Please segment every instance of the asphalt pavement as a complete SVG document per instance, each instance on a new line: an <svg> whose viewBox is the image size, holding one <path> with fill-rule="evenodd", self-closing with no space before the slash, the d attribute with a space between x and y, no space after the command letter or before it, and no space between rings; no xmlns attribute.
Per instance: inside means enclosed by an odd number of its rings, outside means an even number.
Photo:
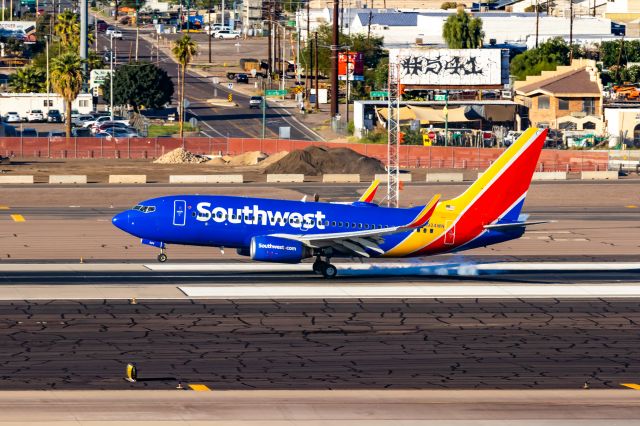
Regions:
<svg viewBox="0 0 640 426"><path fill-rule="evenodd" d="M139 301L135 306L126 301L20 301L0 302L0 344L3 388L18 390L58 389L173 389L179 383L198 383L217 390L338 389L580 389L587 383L591 389L605 388L622 389L621 383L637 383L640 379L640 363L635 349L640 343L637 325L640 321L640 308L636 299L450 300L407 299L403 300L274 301L194 300ZM123 380L126 365L130 362L136 363L139 380L134 384Z"/></svg>

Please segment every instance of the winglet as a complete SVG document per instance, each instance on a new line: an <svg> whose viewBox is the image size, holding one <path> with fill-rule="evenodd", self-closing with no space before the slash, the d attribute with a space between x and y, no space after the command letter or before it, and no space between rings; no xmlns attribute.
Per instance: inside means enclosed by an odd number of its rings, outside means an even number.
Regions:
<svg viewBox="0 0 640 426"><path fill-rule="evenodd" d="M368 189L364 192L362 196L360 197L359 202L364 202L371 203L375 196L380 183L380 181L376 179L371 184Z"/></svg>
<svg viewBox="0 0 640 426"><path fill-rule="evenodd" d="M424 226L429 220L433 214L441 196L440 194L436 194L431 200L414 219L414 220L405 226L405 228L418 228Z"/></svg>

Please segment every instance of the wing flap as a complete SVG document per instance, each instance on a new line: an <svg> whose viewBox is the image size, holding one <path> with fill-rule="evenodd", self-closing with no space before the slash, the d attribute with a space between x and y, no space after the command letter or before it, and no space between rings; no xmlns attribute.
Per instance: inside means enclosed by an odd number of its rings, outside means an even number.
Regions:
<svg viewBox="0 0 640 426"><path fill-rule="evenodd" d="M486 229L512 229L517 228L546 223L549 223L546 221L531 221L529 222L518 222L499 224L492 224L483 226Z"/></svg>

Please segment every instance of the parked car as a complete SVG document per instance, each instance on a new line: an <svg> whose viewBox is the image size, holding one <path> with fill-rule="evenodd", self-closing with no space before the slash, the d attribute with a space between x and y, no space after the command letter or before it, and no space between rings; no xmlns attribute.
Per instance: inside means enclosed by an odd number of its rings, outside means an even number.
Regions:
<svg viewBox="0 0 640 426"><path fill-rule="evenodd" d="M101 132L94 134L93 136L97 138L111 138L111 135L107 133Z"/></svg>
<svg viewBox="0 0 640 426"><path fill-rule="evenodd" d="M4 118L5 122L19 122L22 120L21 119L20 115L16 112L7 112Z"/></svg>
<svg viewBox="0 0 640 426"><path fill-rule="evenodd" d="M62 121L62 116L59 110L55 109L50 109L47 113L47 122L54 123L61 123Z"/></svg>
<svg viewBox="0 0 640 426"><path fill-rule="evenodd" d="M262 96L251 96L249 100L249 105L250 109L257 108L261 108L263 100Z"/></svg>
<svg viewBox="0 0 640 426"><path fill-rule="evenodd" d="M27 114L26 118L28 122L43 122L45 121L45 117L42 111L43 110L36 109L34 110L30 110Z"/></svg>
<svg viewBox="0 0 640 426"><path fill-rule="evenodd" d="M240 37L240 32L236 31L228 30L221 30L213 34L213 37L220 39L239 39Z"/></svg>
<svg viewBox="0 0 640 426"><path fill-rule="evenodd" d="M204 30L209 34L213 35L218 32L222 30L231 30L230 26L214 25L210 27L209 26L205 26Z"/></svg>
<svg viewBox="0 0 640 426"><path fill-rule="evenodd" d="M55 130L53 131L48 132L48 138L52 141L62 141L66 136L66 131Z"/></svg>
<svg viewBox="0 0 640 426"><path fill-rule="evenodd" d="M86 123L90 121L95 121L96 118L92 115L86 114L82 114L84 115L79 115L75 117L72 116L72 125L79 127L86 127L85 124Z"/></svg>
<svg viewBox="0 0 640 426"><path fill-rule="evenodd" d="M101 124L108 121L111 121L111 117L108 115L96 117L93 121L86 121L83 125L83 127L89 127L93 128L93 131L97 130L97 127ZM129 121L119 116L114 116L114 120L112 121L117 121L122 123L126 125L129 125Z"/></svg>
<svg viewBox="0 0 640 426"><path fill-rule="evenodd" d="M22 131L22 137L38 137L38 132L33 128L24 128Z"/></svg>
<svg viewBox="0 0 640 426"><path fill-rule="evenodd" d="M108 26L106 30L105 31L105 35L109 37L116 29L116 28L112 26Z"/></svg>
<svg viewBox="0 0 640 426"><path fill-rule="evenodd" d="M72 129L71 133L73 137L91 137L92 135L90 129L87 128L77 127L76 128L72 128Z"/></svg>
<svg viewBox="0 0 640 426"><path fill-rule="evenodd" d="M239 83L249 83L249 78L247 74L241 73L236 75L236 82Z"/></svg>
<svg viewBox="0 0 640 426"><path fill-rule="evenodd" d="M98 133L108 133L111 137L120 138L130 138L139 137L138 133L134 129L128 128L115 127L111 127L103 131Z"/></svg>
<svg viewBox="0 0 640 426"><path fill-rule="evenodd" d="M115 127L126 129L131 127L130 126L122 122L111 121L107 121L99 124L100 125L95 126L95 132L103 132L107 129Z"/></svg>
<svg viewBox="0 0 640 426"><path fill-rule="evenodd" d="M112 37L115 39L123 39L123 33L118 29L116 29L112 31L111 36Z"/></svg>
<svg viewBox="0 0 640 426"><path fill-rule="evenodd" d="M510 130L504 138L503 142L506 148L510 146L521 136L523 132L521 131L516 131Z"/></svg>

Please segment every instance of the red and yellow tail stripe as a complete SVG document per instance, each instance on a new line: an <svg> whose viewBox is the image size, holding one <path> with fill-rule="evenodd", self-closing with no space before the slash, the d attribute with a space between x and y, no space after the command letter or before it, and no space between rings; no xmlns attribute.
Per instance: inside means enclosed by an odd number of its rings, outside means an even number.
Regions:
<svg viewBox="0 0 640 426"><path fill-rule="evenodd" d="M543 145L546 138L547 130L530 128L509 148L459 197L438 203L428 225L435 232L423 233L412 233L384 255L391 257L414 256L432 254L451 251L475 238L484 231L484 226L494 222L527 193Z"/></svg>
<svg viewBox="0 0 640 426"><path fill-rule="evenodd" d="M363 194L360 198L358 202L366 202L371 203L374 198L378 189L380 182L379 180L374 180L369 187Z"/></svg>

